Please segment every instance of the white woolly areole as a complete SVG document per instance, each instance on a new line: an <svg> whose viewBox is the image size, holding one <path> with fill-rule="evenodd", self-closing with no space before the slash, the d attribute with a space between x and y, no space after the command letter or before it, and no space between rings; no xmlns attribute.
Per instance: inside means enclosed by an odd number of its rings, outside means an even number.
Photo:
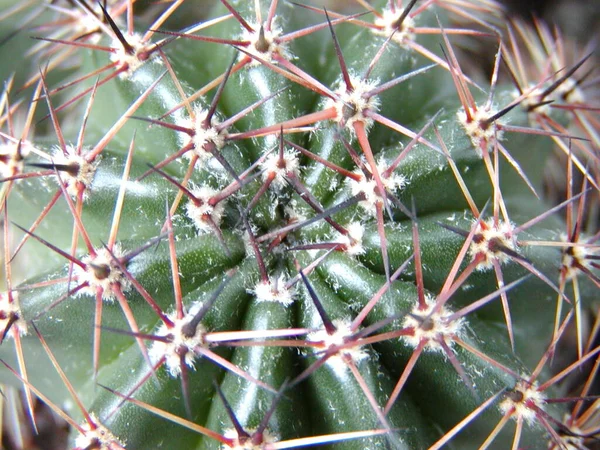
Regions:
<svg viewBox="0 0 600 450"><path fill-rule="evenodd" d="M579 88L578 84L576 79L570 77L563 81L553 94L555 98L556 97L560 100L565 101L571 104L580 103L585 103L586 99L583 90Z"/></svg>
<svg viewBox="0 0 600 450"><path fill-rule="evenodd" d="M549 104L536 106L541 102L549 98L543 99L540 97L544 90L544 88L537 86L532 86L530 90L527 94L522 100L520 104L523 110L533 112L531 113L537 114L548 115L550 112L550 108ZM519 90L515 90L514 97L517 98L521 96L521 92ZM534 109L530 109L534 107Z"/></svg>
<svg viewBox="0 0 600 450"><path fill-rule="evenodd" d="M0 335L6 332L8 327L18 332L19 336L27 335L28 331L26 321L23 319L19 303L19 297L18 292L13 291L9 297L9 292L4 292L0 293ZM7 337L13 337L13 333L8 333ZM12 296L12 302L9 300Z"/></svg>
<svg viewBox="0 0 600 450"><path fill-rule="evenodd" d="M578 450L585 449L585 438L586 432L578 426L574 425L574 421L578 420L569 414L564 415L563 423L567 426L569 434L559 433L560 441L563 447L556 447L554 441L550 442L549 449L559 448L562 450Z"/></svg>
<svg viewBox="0 0 600 450"><path fill-rule="evenodd" d="M193 118L188 118L178 121L178 125L193 131L193 136L186 136L189 140L183 144L186 146L192 144L194 147L194 154L199 157L199 162L201 165L214 156L209 151L204 150L205 144L212 143L218 151L223 148L225 144L226 134L224 131L220 132L214 125L218 125L218 121L214 115L211 119L211 126L208 128L205 127L204 122L208 114L208 110L201 107L201 105L195 105ZM187 159L192 159L193 154L187 151L184 155Z"/></svg>
<svg viewBox="0 0 600 450"><path fill-rule="evenodd" d="M545 395L541 392L537 390L537 383L530 384L520 380L516 384L513 390L509 391L503 401L498 404L501 413L506 414L514 408L514 411L511 416L513 419L522 418L528 425L532 425L535 421L537 413L536 410L544 410L545 399Z"/></svg>
<svg viewBox="0 0 600 450"><path fill-rule="evenodd" d="M339 238L336 240L344 245L344 251L348 254L353 256L358 255L364 254L365 250L362 244L365 229L363 225L359 222L352 222L345 226L345 228L349 233L346 235L339 233Z"/></svg>
<svg viewBox="0 0 600 450"><path fill-rule="evenodd" d="M8 178L20 174L23 170L24 160L30 152L28 147L23 141L21 144L20 149L18 143L8 142L6 143L0 143L0 178Z"/></svg>
<svg viewBox="0 0 600 450"><path fill-rule="evenodd" d="M169 319L175 324L172 328L163 323L157 331L156 336L161 336L168 337L169 342L154 341L148 352L150 360L155 363L164 357L166 367L172 377L178 377L181 373L181 359L180 354L184 353L183 359L186 365L192 369L195 369L195 360L197 355L196 348L207 346L205 340L206 330L202 324L197 324L194 336L186 336L183 332L182 328L194 319L194 314L189 313L182 319L176 319L174 313L168 315Z"/></svg>
<svg viewBox="0 0 600 450"><path fill-rule="evenodd" d="M261 165L263 172L262 177L264 181L274 176L271 186L276 190L279 191L285 187L287 174L290 172L297 176L299 172L299 162L297 152L293 150L287 149L283 153L283 158L279 159L279 152L270 154Z"/></svg>
<svg viewBox="0 0 600 450"><path fill-rule="evenodd" d="M293 290L287 287L286 286L287 281L284 275L280 274L275 280L270 279L267 281L259 281L251 292L253 292L258 302L277 302L282 304L285 306L289 306L294 301L293 296Z"/></svg>
<svg viewBox="0 0 600 450"><path fill-rule="evenodd" d="M549 85L543 86L536 85L532 86L526 96L521 103L522 108L527 111L534 107L531 111L533 114L550 115L552 109L550 104L535 106L542 102L551 101L560 103L577 104L585 103L585 94L579 87L576 80L572 78L567 78L552 92L542 98L542 94ZM520 97L521 93L517 90L514 97Z"/></svg>
<svg viewBox="0 0 600 450"><path fill-rule="evenodd" d="M203 187L191 189L191 193L199 200L198 204L190 199L186 205L186 212L188 216L194 223L200 235L201 234L211 232L213 228L208 220L210 217L216 226L220 225L224 211L224 202L219 202L213 206L209 204L209 200L216 195L219 191L207 186L201 186Z"/></svg>
<svg viewBox="0 0 600 450"><path fill-rule="evenodd" d="M293 197L288 203L284 205L284 209L285 217L287 217L289 223L302 222L308 219L307 218L302 209L298 208L298 202Z"/></svg>
<svg viewBox="0 0 600 450"><path fill-rule="evenodd" d="M106 248L102 247L94 250L98 254L94 257L90 255L84 257L80 260L85 264L86 268L84 269L75 264L73 267L74 274L79 284L87 283L87 286L77 291L76 295L88 295L95 296L98 288L102 289L102 299L106 301L113 301L115 297L112 287L113 284L118 284L123 292L127 291L131 287L131 282L124 274L117 263ZM112 250L113 255L118 259L122 257L122 252L119 245L115 245Z"/></svg>
<svg viewBox="0 0 600 450"><path fill-rule="evenodd" d="M409 47L409 43L415 40L415 21L407 15L403 20L401 27L398 29L395 25L400 17L403 13L404 9L397 7L395 12L387 8L383 10L381 17L375 17L374 24L378 27L372 29L375 34L383 36L387 38L395 32L392 40L402 47L407 48Z"/></svg>
<svg viewBox="0 0 600 450"><path fill-rule="evenodd" d="M366 198L358 203L365 211L374 216L376 215L376 207L378 203L383 205L383 198L379 195L377 183L374 177L368 179L360 169L353 171L361 177L359 181L349 178L347 178L353 196L363 193ZM387 168L385 162L381 161L377 165L377 171L380 175L381 180L384 187L388 192L393 192L398 189L402 189L407 184L407 180L403 175L392 172L389 177L382 176Z"/></svg>
<svg viewBox="0 0 600 450"><path fill-rule="evenodd" d="M561 266L565 271L565 277L567 281L577 277L581 273L581 269L577 266L582 266L591 270L589 256L596 255L599 249L598 247L588 247L575 244L575 245L564 248L562 254ZM566 242L568 238L566 235L562 235L560 240Z"/></svg>
<svg viewBox="0 0 600 450"><path fill-rule="evenodd" d="M59 170L60 180L64 185L68 194L73 197L77 197L81 188L83 188L83 200L87 199L89 195L89 188L93 181L99 159L91 163L86 160L83 156L79 155L76 148L71 145L66 145L66 154L59 148L55 149L51 162L56 165L65 165L73 168L73 171Z"/></svg>
<svg viewBox="0 0 600 450"><path fill-rule="evenodd" d="M483 256L483 260L476 266L476 270L480 271L484 271L493 267L493 262L496 261L503 263L510 261L510 256L498 249L498 244L511 250L516 251L518 247L514 234L513 235L514 227L510 222L500 221L496 225L494 219L489 219L486 221L476 223L476 229L469 250L472 259Z"/></svg>
<svg viewBox="0 0 600 450"><path fill-rule="evenodd" d="M239 435L235 429L226 429L223 434L225 438L233 440L232 445L222 445L222 450L263 450L270 445L279 441L279 437L273 434L266 428L262 433L262 441L258 444L253 444L251 438L244 438L240 439ZM256 428L246 429L247 433L252 436L256 429Z"/></svg>
<svg viewBox="0 0 600 450"><path fill-rule="evenodd" d="M149 47L146 43L142 41L143 36L137 32L133 34L124 34L124 38L133 49L133 54L126 52L121 42L116 38L114 38L111 46L114 50L109 57L112 62L118 63L117 69L127 68L119 74L119 78L124 79L128 78L149 59L154 59L154 55L148 53ZM140 54L145 55L144 59L140 59Z"/></svg>
<svg viewBox="0 0 600 450"><path fill-rule="evenodd" d="M311 342L322 342L324 350L335 349L342 346L352 339L355 332L351 330L352 321L348 319L334 319L332 322L336 329L335 333L330 334L324 329L307 334L307 340ZM341 348L332 356L328 358L326 363L338 374L345 373L347 369L347 365L344 359L349 359L357 363L369 356L367 351L359 345L354 346L348 346Z"/></svg>
<svg viewBox="0 0 600 450"><path fill-rule="evenodd" d="M353 90L348 93L345 82L339 79L335 91L339 98L338 100L329 98L325 101L324 109L335 107L337 114L335 119L340 126L344 126L354 133L353 123L358 122L362 122L367 129L373 124L373 119L366 117L365 111L369 110L373 111L377 111L379 107L379 99L375 96L369 94L379 83L375 80L364 80L359 77L351 75L350 78Z"/></svg>
<svg viewBox="0 0 600 450"><path fill-rule="evenodd" d="M444 305L440 310L432 314L432 312L436 304L436 300L429 296L425 297L427 309L420 309L418 304L414 306L410 314L406 315L403 322L403 328L414 328L413 336L409 335L402 336L402 340L411 347L416 348L422 340L427 340L424 350L444 353L444 348L440 345L440 341L444 341L448 347L452 347L454 343L452 336L459 336L463 333L464 323L463 318L447 320L451 313Z"/></svg>
<svg viewBox="0 0 600 450"><path fill-rule="evenodd" d="M101 450L112 450L116 444L119 447L123 448L124 444L119 441L105 426L100 423L93 413L91 413L90 418L93 423L93 427L86 421L80 425L83 432L79 434L75 441L75 447L84 449L91 448Z"/></svg>
<svg viewBox="0 0 600 450"><path fill-rule="evenodd" d="M497 127L497 120L486 126L486 121L497 112L486 109L470 110L471 121L470 122L464 109L460 109L457 113L458 119L472 143L478 156L482 157L484 149L488 153L492 151L497 141L501 141L503 136L503 131Z"/></svg>
<svg viewBox="0 0 600 450"><path fill-rule="evenodd" d="M560 439L561 447L554 447L555 443L553 442L550 443L550 449L559 448L562 450L580 450L590 448L585 446L585 438L581 436L577 435L559 435ZM576 427L570 427L568 431L574 434L579 433L585 434L584 431Z"/></svg>
<svg viewBox="0 0 600 450"><path fill-rule="evenodd" d="M249 31L244 27L239 40L249 42L244 48L248 53L268 62L275 63L274 55L279 55L287 59L291 58L284 44L277 42L282 33L282 29L276 25L277 16L273 16L271 30L266 30L262 24L263 38L261 41L261 24L248 22L253 31ZM262 63L252 57L252 61L248 64L251 66L258 66ZM247 56L241 51L239 59L242 59ZM267 48L258 48L262 44Z"/></svg>

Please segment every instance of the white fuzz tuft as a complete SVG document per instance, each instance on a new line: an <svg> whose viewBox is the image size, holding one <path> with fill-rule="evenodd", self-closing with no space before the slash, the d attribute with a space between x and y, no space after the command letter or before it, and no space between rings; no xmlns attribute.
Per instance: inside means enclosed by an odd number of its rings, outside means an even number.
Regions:
<svg viewBox="0 0 600 450"><path fill-rule="evenodd" d="M566 435L560 436L561 444L564 446L560 448L563 448L565 450L578 450L585 449L585 438L575 435L574 436ZM577 433L575 432L585 433L581 430L571 428L568 432Z"/></svg>
<svg viewBox="0 0 600 450"><path fill-rule="evenodd" d="M542 95L549 84L544 86L535 85L531 87L525 98L521 101L521 107L526 111L547 116L551 115L551 111L552 107L548 104L538 105L542 102L546 102L551 101L560 104L566 102L570 104L581 104L586 102L585 95L583 91L579 87L576 80L571 78L567 78L551 93L543 97ZM515 97L520 97L522 93L515 91Z"/></svg>
<svg viewBox="0 0 600 450"><path fill-rule="evenodd" d="M365 250L362 244L365 229L363 225L359 222L352 222L345 226L345 227L348 232L348 235L344 235L340 233L337 241L342 243L344 246L344 251L348 254L352 256L360 255L364 254Z"/></svg>
<svg viewBox="0 0 600 450"><path fill-rule="evenodd" d="M192 194L199 200L199 205L190 199L186 205L186 211L189 218L194 222L199 234L209 233L214 230L209 220L210 218L217 227L220 225L224 211L224 202L220 202L213 206L209 205L209 200L216 195L218 191L207 186L191 189Z"/></svg>
<svg viewBox="0 0 600 450"><path fill-rule="evenodd" d="M530 90L523 99L520 104L523 110L532 112L535 114L539 114L548 115L550 112L550 108L549 104L537 106L542 101L541 95L545 89L537 85L531 87ZM514 95L515 98L521 97L521 93L519 90L515 90ZM531 108L535 108L532 111Z"/></svg>
<svg viewBox="0 0 600 450"><path fill-rule="evenodd" d="M335 319L331 321L337 330L331 335L324 329L307 334L307 340L313 342L322 342L322 346L324 350L335 349L345 344L349 341L353 339L354 332L351 328L352 321L348 319ZM339 349L333 356L329 357L326 364L330 365L335 372L339 374L345 373L347 369L345 359L349 359L356 363L361 361L369 356L368 352L362 347L358 345L356 346L349 346Z"/></svg>
<svg viewBox="0 0 600 450"><path fill-rule="evenodd" d="M60 181L64 184L69 195L75 198L78 196L80 190L83 189L83 198L87 199L89 195L89 189L93 181L97 166L99 162L99 157L92 163L88 162L84 157L79 155L76 148L71 145L66 145L66 154L59 148L55 149L51 162L56 165L65 165L73 168L72 171L59 170Z"/></svg>
<svg viewBox="0 0 600 450"><path fill-rule="evenodd" d="M569 246L564 248L562 254L562 259L561 264L562 268L565 272L565 279L570 280L576 277L583 272L579 267L583 267L593 271L593 269L590 263L596 261L593 259L598 254L599 248L598 246L589 247L575 243L575 245ZM566 242L568 238L566 235L561 235L561 241Z"/></svg>
<svg viewBox="0 0 600 450"><path fill-rule="evenodd" d="M569 77L561 83L554 93L554 96L563 101L565 101L571 104L581 104L586 103L586 97L583 91L579 86L577 80Z"/></svg>
<svg viewBox="0 0 600 450"><path fill-rule="evenodd" d="M415 21L407 15L403 20L401 28L396 28L395 24L403 13L404 9L397 7L395 12L386 8L382 13L382 17L376 17L374 23L377 28L372 30L375 34L383 36L387 38L394 33L392 40L404 48L408 48L409 43L415 40Z"/></svg>
<svg viewBox="0 0 600 450"><path fill-rule="evenodd" d="M373 111L377 111L379 106L379 101L376 97L369 94L378 84L376 80L366 81L359 77L353 76L350 77L353 88L352 92L347 92L345 83L340 79L337 83L337 87L335 91L339 98L338 100L332 99L327 99L324 105L324 109L335 107L337 113L336 120L340 126L344 126L354 133L353 123L358 122L362 122L367 129L373 124L373 120L365 116L365 111L369 110Z"/></svg>
<svg viewBox="0 0 600 450"><path fill-rule="evenodd" d="M262 450L279 441L279 438L266 429L262 433L262 441L257 444L253 444L251 438L244 438L240 439L239 435L235 429L226 429L223 434L225 438L233 440L232 445L223 445L221 450ZM246 431L251 437L256 430L255 427L250 429L246 429Z"/></svg>
<svg viewBox="0 0 600 450"><path fill-rule="evenodd" d="M296 199L292 198L288 203L284 205L284 210L285 216L289 223L302 222L307 220L307 217L302 210L298 207L298 203Z"/></svg>
<svg viewBox="0 0 600 450"><path fill-rule="evenodd" d="M575 103L586 103L585 95L582 90L577 83L577 81L571 78L568 78L558 87L557 92L564 100L572 104Z"/></svg>
<svg viewBox="0 0 600 450"><path fill-rule="evenodd" d="M109 56L112 62L118 63L117 69L127 68L119 74L119 78L123 79L127 79L148 60L148 58L160 61L160 59L154 58L154 54L149 54L148 51L151 48L142 41L143 36L137 33L131 34L126 34L124 37L127 42L133 49L133 54L126 52L121 42L115 38L113 40L112 47L115 51ZM140 58L141 54L145 57Z"/></svg>
<svg viewBox="0 0 600 450"><path fill-rule="evenodd" d="M497 112L486 109L479 109L475 111L470 111L471 121L468 121L467 115L463 108L457 112L458 119L472 143L478 155L482 157L484 151L491 152L497 142L502 140L503 134L502 130L497 125L497 120L489 124L485 122Z"/></svg>
<svg viewBox="0 0 600 450"><path fill-rule="evenodd" d="M219 123L214 115L211 119L211 124L209 128L205 128L204 122L208 114L208 109L203 109L201 105L196 105L194 108L194 118L186 118L177 122L177 125L193 131L193 137L183 133L179 133L185 137L181 145L186 146L192 144L194 148L193 152L186 152L183 156L190 160L194 154L199 157L198 165L199 163L201 168L207 160L209 160L214 156L204 148L207 144L212 143L218 151L225 146L226 133L224 131L220 132L215 126Z"/></svg>
<svg viewBox="0 0 600 450"><path fill-rule="evenodd" d="M287 185L286 180L287 174L291 172L295 175L298 175L299 163L297 152L288 149L283 151L283 159L280 160L278 152L271 153L261 165L263 172L262 176L263 181L274 176L273 181L271 185L275 190L279 191Z"/></svg>
<svg viewBox="0 0 600 450"><path fill-rule="evenodd" d="M277 42L282 33L282 29L276 25L276 17L273 17L271 30L269 31L262 27L263 33L261 37L261 25L257 23L248 22L253 31L250 31L244 28L239 40L249 42L249 45L243 47L248 53L268 62L277 63L273 55L280 55L286 59L290 59L290 55L284 45ZM249 65L251 66L258 66L262 63L253 58ZM244 58L246 55L240 51L240 59Z"/></svg>
<svg viewBox="0 0 600 450"><path fill-rule="evenodd" d="M101 424L93 414L90 414L90 418L94 426L91 426L87 421L81 424L82 433L76 438L75 445L76 448L86 449L91 448L99 450L110 450L116 448L124 448L124 444L119 441L105 426Z"/></svg>
<svg viewBox="0 0 600 450"><path fill-rule="evenodd" d="M22 141L20 149L18 143L7 142L5 143L0 143L0 178L8 178L22 173L23 170L24 160L30 152L29 145Z"/></svg>
<svg viewBox="0 0 600 450"><path fill-rule="evenodd" d="M578 450L585 449L585 439L586 431L573 423L577 423L577 419L570 414L566 414L561 422L567 426L568 431L559 433L560 442L564 447L557 447L551 446L547 448L551 449L559 448L566 450Z"/></svg>
<svg viewBox="0 0 600 450"><path fill-rule="evenodd" d="M499 408L503 415L514 409L511 417L514 419L521 418L530 426L534 423L539 410L544 411L545 397L543 393L537 390L537 383L530 384L521 380L517 382L514 388L507 393L505 399L499 403Z"/></svg>
<svg viewBox="0 0 600 450"><path fill-rule="evenodd" d="M405 317L403 323L403 328L414 328L414 332L412 336L408 335L402 337L403 341L415 349L423 339L428 342L423 349L438 352L444 352L443 348L440 344L440 341L444 341L450 348L455 343L451 336L459 336L463 333L464 321L462 318L451 320L447 320L451 313L447 308L443 307L437 312L431 314L436 304L436 300L432 297L426 296L426 300L427 308L423 310L419 308L419 305L415 305L410 314Z"/></svg>
<svg viewBox="0 0 600 450"><path fill-rule="evenodd" d="M6 333L8 338L13 337L13 333L7 333L8 329L17 330L19 337L28 334L27 322L23 319L19 303L19 297L18 292L13 291L10 297L7 291L0 293L0 335Z"/></svg>
<svg viewBox="0 0 600 450"><path fill-rule="evenodd" d="M488 220L475 223L477 228L473 236L469 251L472 259L479 258L483 258L481 262L476 266L476 270L483 271L493 268L493 262L496 261L503 263L510 261L510 256L499 249L499 245L513 251L517 251L517 243L513 233L514 227L510 222L499 221L496 226L493 218Z"/></svg>
<svg viewBox="0 0 600 450"><path fill-rule="evenodd" d="M202 324L198 324L195 330L195 334L191 336L186 336L182 329L186 324L193 320L195 314L190 312L182 319L176 319L174 313L168 315L169 319L174 323L174 327L169 327L165 324L162 324L156 334L156 336L168 337L168 342L154 341L148 352L151 361L155 363L164 357L166 367L172 377L178 377L181 373L181 354L184 354L183 359L187 366L193 369L197 353L196 349L199 347L207 347L205 340L206 330Z"/></svg>
<svg viewBox="0 0 600 450"><path fill-rule="evenodd" d="M253 292L258 302L277 302L283 304L284 306L288 306L293 303L293 290L285 286L287 281L284 275L280 274L275 280L269 279L268 282L260 281L251 292Z"/></svg>
<svg viewBox="0 0 600 450"><path fill-rule="evenodd" d="M94 249L97 255L94 257L90 255L84 257L81 261L86 265L85 270L78 265L73 266L74 275L79 284L87 283L87 286L79 290L76 295L88 295L95 296L98 288L102 289L102 299L108 301L113 301L115 297L112 287L114 285L119 285L124 293L129 289L131 284L129 280L123 273L120 268L106 248ZM117 258L122 258L122 252L119 246L116 244L112 250L113 255Z"/></svg>
<svg viewBox="0 0 600 450"><path fill-rule="evenodd" d="M354 172L360 176L360 180L356 181L349 178L347 179L353 196L363 193L365 196L365 200L359 202L359 205L370 214L376 216L376 206L378 203L383 204L383 198L379 195L376 181L374 177L366 178L362 171L359 169ZM382 160L377 165L377 171L379 172L384 188L391 193L398 189L402 189L407 184L407 180L403 175L392 172L388 178L382 175L387 168Z"/></svg>

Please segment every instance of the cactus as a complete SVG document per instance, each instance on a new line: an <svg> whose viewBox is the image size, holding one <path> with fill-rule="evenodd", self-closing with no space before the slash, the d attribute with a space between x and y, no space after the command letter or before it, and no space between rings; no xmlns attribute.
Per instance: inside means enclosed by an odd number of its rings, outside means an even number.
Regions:
<svg viewBox="0 0 600 450"><path fill-rule="evenodd" d="M25 2L13 15L39 39L33 42L18 34L7 42L30 47L27 59L6 62L17 75L6 80L2 103L2 207L6 290L0 296L2 382L23 388L32 426L37 426L33 405L37 396L71 424L71 449L235 448L270 449L313 446L350 449L495 448L583 448L596 439L590 386L596 371L588 367L600 350L585 333L585 315L599 289L596 235L584 227L598 201L598 120L588 55L579 49L568 51L561 35L542 24L505 23L503 8L490 0L356 1L356 9L338 11L276 1L225 0L209 2L211 12L198 19L199 5L181 1L148 6L125 0L96 2ZM478 40L493 50L492 71L467 70L456 49ZM544 163L559 169L564 196L553 204L545 195ZM574 360L559 368L560 346L572 331ZM585 371L589 381L571 391L564 381Z"/></svg>

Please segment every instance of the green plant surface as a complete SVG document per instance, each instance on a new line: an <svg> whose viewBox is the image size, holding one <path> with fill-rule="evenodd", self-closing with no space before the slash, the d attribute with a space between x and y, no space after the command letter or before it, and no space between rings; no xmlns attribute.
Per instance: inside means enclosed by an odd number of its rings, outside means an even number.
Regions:
<svg viewBox="0 0 600 450"><path fill-rule="evenodd" d="M7 85L2 98L0 159L6 290L0 298L1 382L23 388L34 426L33 399L39 396L70 423L72 449L269 449L306 447L355 449L584 448L596 438L591 404L583 415L581 399L594 399L589 383L574 392L564 379L596 375L589 367L599 351L583 323L599 292L596 236L582 225L597 203L597 108L588 78L590 57L550 45L552 31L540 22L533 31L517 21L504 25L504 10L493 1L445 0L359 2L351 12L276 1L220 0L207 15L204 3L176 1L162 6L119 0L99 4L83 1L28 4L13 20L30 13L47 25L30 29L40 46L16 78L25 88ZM489 42L493 74L464 70L456 49L474 40ZM554 163L565 173L564 201L554 206L545 197L544 165ZM564 370L552 362L569 333L575 336L570 352L576 360Z"/></svg>

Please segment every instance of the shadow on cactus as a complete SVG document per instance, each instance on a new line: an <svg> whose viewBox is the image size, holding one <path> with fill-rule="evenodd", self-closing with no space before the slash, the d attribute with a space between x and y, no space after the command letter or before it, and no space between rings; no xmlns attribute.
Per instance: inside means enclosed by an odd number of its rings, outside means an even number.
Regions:
<svg viewBox="0 0 600 450"><path fill-rule="evenodd" d="M504 10L492 1L445 0L356 2L357 10L339 12L286 2L220 0L194 25L180 30L177 18L195 15L195 6L183 1L149 6L120 0L94 5L84 1L25 6L47 23L34 28L37 40L29 43L35 69L16 78L27 80L21 91L9 79L2 96L0 164L6 289L0 298L2 382L24 389L31 427L38 426L32 403L38 396L72 426L72 449L230 448L234 449L335 448L355 449L524 448L584 448L597 437L593 383L598 348L584 324L598 290L597 233L585 234L585 210L598 202L598 120L588 55L566 61L560 42L541 22L532 30L517 22L503 30ZM491 80L464 68L456 48L474 39L487 41L495 56ZM555 205L545 202L543 168L557 147L562 155L566 197ZM575 334L574 361L560 367L554 357L569 334ZM568 389L564 381L585 373L588 381L578 390Z"/></svg>

